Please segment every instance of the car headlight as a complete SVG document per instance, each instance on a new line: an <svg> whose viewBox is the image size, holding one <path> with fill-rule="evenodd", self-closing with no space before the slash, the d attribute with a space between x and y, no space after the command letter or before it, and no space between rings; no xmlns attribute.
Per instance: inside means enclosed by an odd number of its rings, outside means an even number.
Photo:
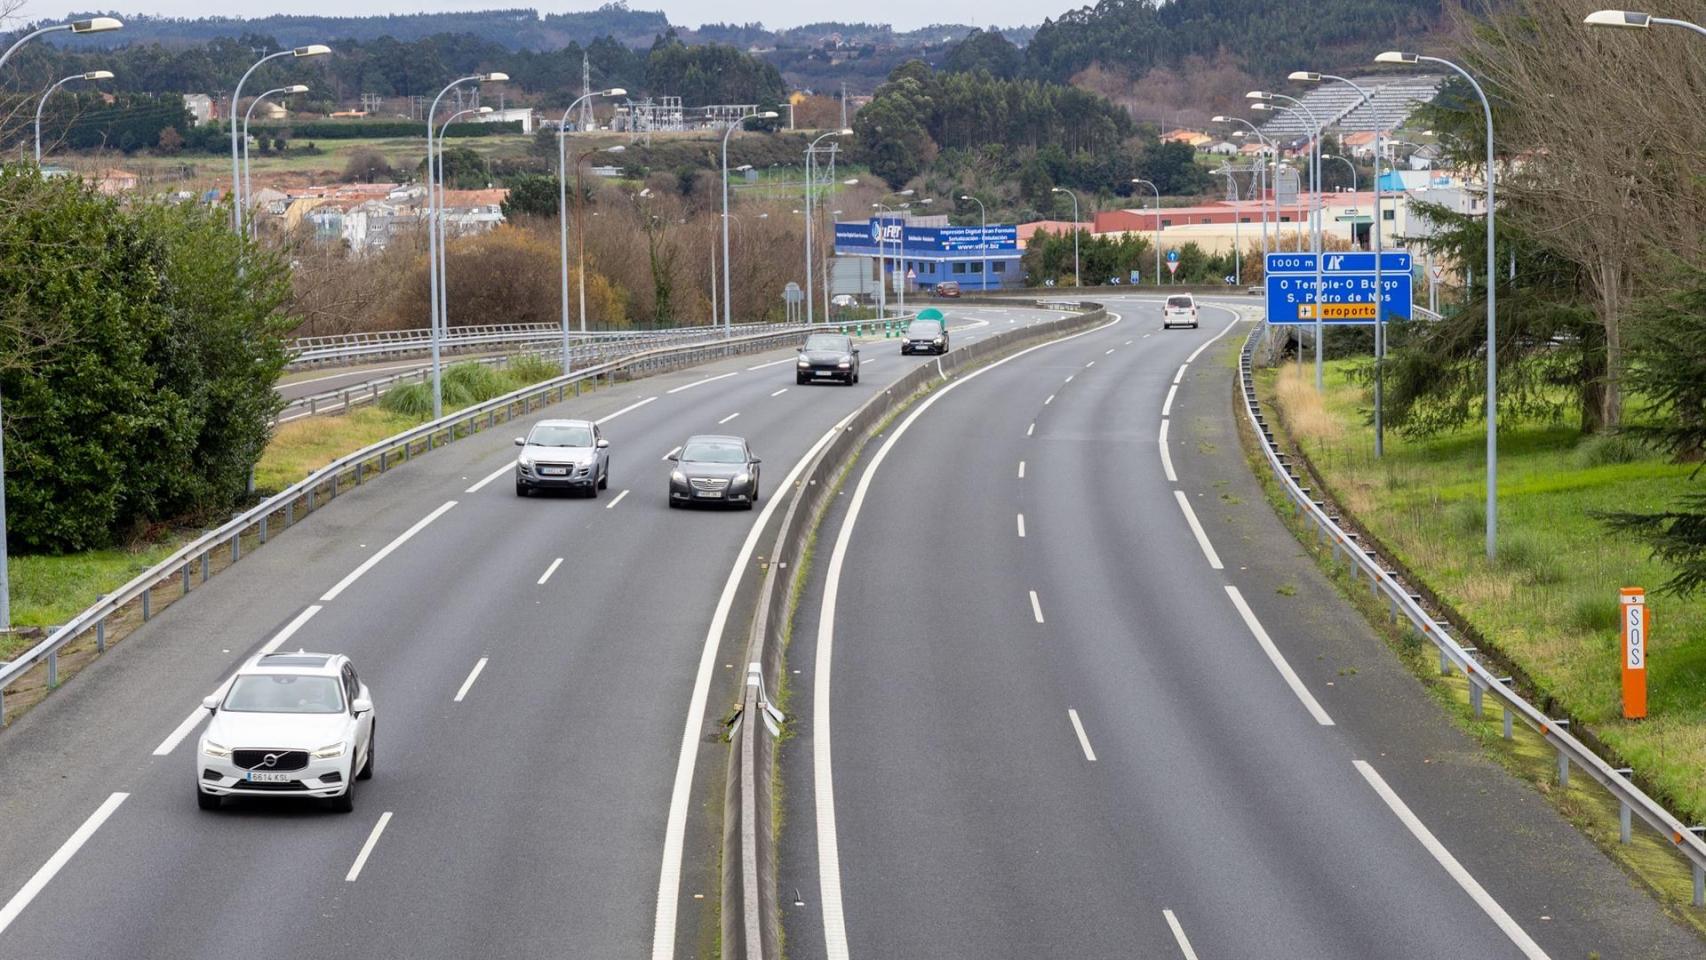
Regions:
<svg viewBox="0 0 1706 960"><path fill-rule="evenodd" d="M200 744L200 751L205 755L217 758L229 758L232 754L232 748L226 747L210 740L203 739Z"/></svg>
<svg viewBox="0 0 1706 960"><path fill-rule="evenodd" d="M811 365L809 360L805 357L801 357L796 364L800 367L808 367Z"/></svg>
<svg viewBox="0 0 1706 960"><path fill-rule="evenodd" d="M519 457L517 463L519 467L525 470L531 470L533 466L533 461L527 457Z"/></svg>
<svg viewBox="0 0 1706 960"><path fill-rule="evenodd" d="M346 749L346 742L341 741L315 749L311 754L313 759L320 760L333 759L342 756Z"/></svg>
<svg viewBox="0 0 1706 960"><path fill-rule="evenodd" d="M851 360L843 360L838 363L838 367L842 369L849 369L851 366Z"/></svg>
<svg viewBox="0 0 1706 960"><path fill-rule="evenodd" d="M741 473L734 477L732 481L732 486L739 487L747 485L751 479L750 474L746 473Z"/></svg>
<svg viewBox="0 0 1706 960"><path fill-rule="evenodd" d="M940 337L935 338L933 342L937 345L942 345L945 341L945 337Z"/></svg>
<svg viewBox="0 0 1706 960"><path fill-rule="evenodd" d="M686 484L688 481L684 474L678 470L673 470L670 475L670 479L677 484Z"/></svg>

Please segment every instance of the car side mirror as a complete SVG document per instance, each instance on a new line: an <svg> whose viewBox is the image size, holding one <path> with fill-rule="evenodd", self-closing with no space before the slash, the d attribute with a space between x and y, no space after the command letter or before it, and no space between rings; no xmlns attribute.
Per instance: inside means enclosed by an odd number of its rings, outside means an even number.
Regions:
<svg viewBox="0 0 1706 960"><path fill-rule="evenodd" d="M670 454L666 459L671 462L679 462L679 455L675 454Z"/></svg>
<svg viewBox="0 0 1706 960"><path fill-rule="evenodd" d="M752 463L758 464L762 462L761 458L755 457L752 458Z"/></svg>
<svg viewBox="0 0 1706 960"><path fill-rule="evenodd" d="M358 717L373 710L373 705L370 700L363 698L356 698L351 704L352 714Z"/></svg>
<svg viewBox="0 0 1706 960"><path fill-rule="evenodd" d="M526 441L524 437L516 437L513 443L517 446L526 446Z"/></svg>
<svg viewBox="0 0 1706 960"><path fill-rule="evenodd" d="M610 444L609 440L604 438L598 438L596 441L596 447L601 449L608 448Z"/></svg>
<svg viewBox="0 0 1706 960"><path fill-rule="evenodd" d="M860 352L859 348L855 347L852 351L853 355L857 356Z"/></svg>
<svg viewBox="0 0 1706 960"><path fill-rule="evenodd" d="M216 712L221 698L217 695L211 695L203 699L202 704L203 708L211 712Z"/></svg>

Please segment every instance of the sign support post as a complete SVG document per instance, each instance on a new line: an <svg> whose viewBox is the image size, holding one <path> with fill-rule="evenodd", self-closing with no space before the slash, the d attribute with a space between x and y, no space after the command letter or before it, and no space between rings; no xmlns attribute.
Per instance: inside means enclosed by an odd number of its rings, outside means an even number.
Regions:
<svg viewBox="0 0 1706 960"><path fill-rule="evenodd" d="M1647 715L1647 667L1649 644L1649 618L1643 588L1630 587L1621 589L1619 599L1622 628L1621 657L1623 715L1625 719L1644 719Z"/></svg>

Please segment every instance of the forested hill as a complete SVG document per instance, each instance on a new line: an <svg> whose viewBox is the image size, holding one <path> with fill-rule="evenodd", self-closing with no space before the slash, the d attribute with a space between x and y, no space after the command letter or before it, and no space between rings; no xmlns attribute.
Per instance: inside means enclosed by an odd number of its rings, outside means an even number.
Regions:
<svg viewBox="0 0 1706 960"><path fill-rule="evenodd" d="M1040 26L1025 51L1025 72L1036 79L1066 81L1093 64L1135 79L1153 68L1174 69L1192 57L1211 61L1225 56L1255 78L1274 79L1305 64L1316 70L1365 69L1376 52L1406 46L1440 29L1443 0L1170 0L1101 0L1096 5L1071 11Z"/></svg>

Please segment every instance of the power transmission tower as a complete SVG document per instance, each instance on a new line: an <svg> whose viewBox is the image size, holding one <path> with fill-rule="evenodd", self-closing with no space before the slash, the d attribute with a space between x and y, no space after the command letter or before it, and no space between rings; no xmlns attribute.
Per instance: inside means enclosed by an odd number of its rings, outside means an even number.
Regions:
<svg viewBox="0 0 1706 960"><path fill-rule="evenodd" d="M585 131L591 128L593 118L591 100L592 89L590 79L590 67L587 54L583 52L582 73L582 101L578 126L579 131Z"/></svg>

